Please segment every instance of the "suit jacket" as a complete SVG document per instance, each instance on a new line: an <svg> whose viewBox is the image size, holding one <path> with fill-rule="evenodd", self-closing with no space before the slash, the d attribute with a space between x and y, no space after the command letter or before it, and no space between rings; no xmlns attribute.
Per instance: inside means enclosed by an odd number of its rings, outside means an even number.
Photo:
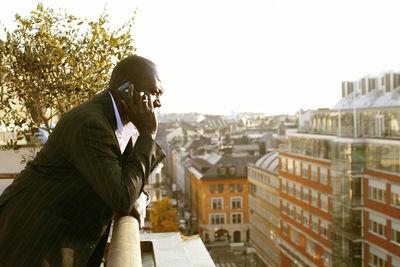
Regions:
<svg viewBox="0 0 400 267"><path fill-rule="evenodd" d="M115 134L117 126L110 95L106 90L68 112L61 118L44 146L33 161L29 162L19 176L0 196L0 265L16 267L21 266L86 266L95 249L101 252L89 262L100 262L108 233L107 229L110 223L113 211L122 216L129 215L151 172L165 156L161 148L149 137L139 136L133 148L130 142L122 155ZM96 248L100 241L102 247Z"/></svg>

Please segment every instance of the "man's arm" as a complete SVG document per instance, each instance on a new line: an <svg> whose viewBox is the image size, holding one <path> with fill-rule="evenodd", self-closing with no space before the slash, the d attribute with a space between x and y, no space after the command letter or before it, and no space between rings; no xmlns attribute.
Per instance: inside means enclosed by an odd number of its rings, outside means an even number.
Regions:
<svg viewBox="0 0 400 267"><path fill-rule="evenodd" d="M142 135L139 136L132 151L128 155L126 162L122 167L122 160L118 153L117 144L115 138L114 133L97 119L90 119L81 126L74 139L73 163L77 169L83 176L93 189L105 202L115 212L120 216L129 215L150 173L155 167L165 156L161 148L149 137Z"/></svg>

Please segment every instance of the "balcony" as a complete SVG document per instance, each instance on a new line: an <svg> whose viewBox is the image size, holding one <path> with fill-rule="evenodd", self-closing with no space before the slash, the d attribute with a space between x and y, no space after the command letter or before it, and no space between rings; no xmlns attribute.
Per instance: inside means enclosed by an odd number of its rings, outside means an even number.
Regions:
<svg viewBox="0 0 400 267"><path fill-rule="evenodd" d="M208 252L200 238L198 236L186 237L181 237L180 233L170 232L172 233L139 233L139 227L138 222L134 217L126 216L117 219L113 230L111 242L108 251L106 267L134 267L139 266L148 267L155 266L160 267L169 266L173 263L174 267L199 266L215 266Z"/></svg>

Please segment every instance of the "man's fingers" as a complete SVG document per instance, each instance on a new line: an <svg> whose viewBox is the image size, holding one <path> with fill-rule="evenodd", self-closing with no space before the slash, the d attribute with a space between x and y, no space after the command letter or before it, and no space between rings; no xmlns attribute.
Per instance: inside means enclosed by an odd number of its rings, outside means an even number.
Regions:
<svg viewBox="0 0 400 267"><path fill-rule="evenodd" d="M143 94L141 98L142 100L143 105L147 106L149 101L147 94Z"/></svg>
<svg viewBox="0 0 400 267"><path fill-rule="evenodd" d="M154 109L154 104L152 99L150 95L149 96L149 107L152 112Z"/></svg>
<svg viewBox="0 0 400 267"><path fill-rule="evenodd" d="M148 93L144 93L142 97L142 102L144 106L148 108L148 110L153 111L154 108L153 103L151 97Z"/></svg>

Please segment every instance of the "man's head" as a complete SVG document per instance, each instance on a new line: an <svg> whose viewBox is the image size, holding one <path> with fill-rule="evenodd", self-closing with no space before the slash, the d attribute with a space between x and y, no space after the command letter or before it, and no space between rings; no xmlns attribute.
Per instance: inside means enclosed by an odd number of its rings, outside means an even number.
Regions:
<svg viewBox="0 0 400 267"><path fill-rule="evenodd" d="M128 81L132 83L137 91L147 93L151 96L151 100L155 109L162 106L159 97L163 93L163 89L158 75L157 66L151 61L145 58L138 56L129 56L118 63L113 70L110 81L109 86L110 89L114 94L122 84Z"/></svg>

